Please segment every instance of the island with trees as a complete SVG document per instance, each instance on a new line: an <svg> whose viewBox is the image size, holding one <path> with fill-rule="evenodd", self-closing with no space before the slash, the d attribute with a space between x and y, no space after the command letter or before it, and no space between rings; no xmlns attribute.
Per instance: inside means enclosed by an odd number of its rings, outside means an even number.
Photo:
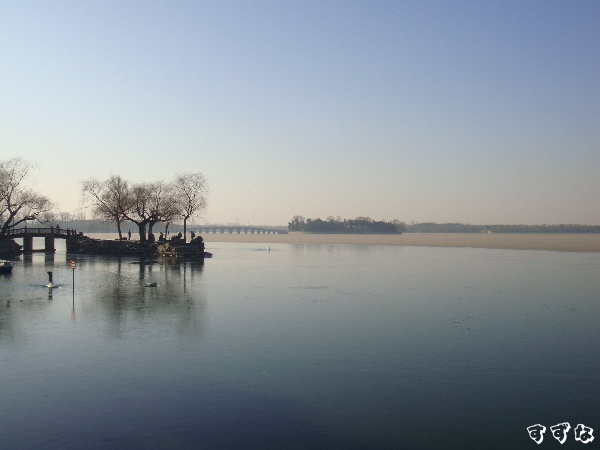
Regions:
<svg viewBox="0 0 600 450"><path fill-rule="evenodd" d="M331 216L324 220L318 218L316 219L306 218L296 215L288 224L288 230L292 232L322 233L341 234L401 234L406 228L405 223L398 220L394 220L390 222L374 220L368 217L359 217L349 220L347 219L335 218Z"/></svg>
<svg viewBox="0 0 600 450"><path fill-rule="evenodd" d="M104 180L90 178L82 183L83 195L87 205L91 206L95 217L101 218L115 223L120 239L124 239L121 224L126 221L134 223L138 229L140 241L154 241L153 227L160 222L165 223L167 231L170 223L183 221L183 240L186 241L187 229L187 221L206 207L206 199L208 188L207 180L202 173L194 172L177 175L173 181L169 183L161 181L138 183L132 184L115 174Z"/></svg>
<svg viewBox="0 0 600 450"><path fill-rule="evenodd" d="M82 182L82 195L87 208L91 209L95 217L115 224L119 237L118 241L102 241L73 233L67 240L67 251L77 253L144 254L165 254L179 256L205 256L203 239L198 235L188 243L186 229L188 220L202 211L207 203L208 184L204 175L198 172L189 172L176 175L172 182L157 181L153 182L131 183L116 174L104 180L92 178ZM33 222L43 223L55 220L56 216L52 212L56 207L47 197L34 191L30 186L31 173L34 165L19 158L0 161L0 256L11 257L20 254L21 247L10 237ZM183 223L183 231L167 241L166 234L156 238L152 228L159 222L165 223L167 231L170 223ZM126 221L136 225L139 233L139 241L130 241L130 234L124 238L122 225Z"/></svg>
<svg viewBox="0 0 600 450"><path fill-rule="evenodd" d="M166 256L201 257L210 256L205 250L202 236L193 237L187 244L187 221L205 208L208 185L205 176L198 172L178 174L172 182L157 181L132 184L118 175L113 175L104 180L90 178L82 183L82 190L85 201L92 209L95 216L115 223L119 235L118 244L108 240L101 243L91 238L82 238L67 244L70 251L81 253L97 253L156 254ZM132 222L138 227L139 241L131 241L129 231L127 237L123 237L122 222ZM183 231L167 240L168 225L173 222L183 222ZM153 229L158 222L165 223L165 233L156 238Z"/></svg>

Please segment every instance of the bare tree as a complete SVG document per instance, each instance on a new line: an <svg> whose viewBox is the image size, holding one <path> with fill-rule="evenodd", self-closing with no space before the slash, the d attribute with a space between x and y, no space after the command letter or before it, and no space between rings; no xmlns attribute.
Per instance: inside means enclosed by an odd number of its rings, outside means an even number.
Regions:
<svg viewBox="0 0 600 450"><path fill-rule="evenodd" d="M80 206L75 212L72 218L74 220L86 220L86 213L85 208L81 207Z"/></svg>
<svg viewBox="0 0 600 450"><path fill-rule="evenodd" d="M82 182L84 197L92 204L95 215L116 222L119 238L122 239L121 223L125 218L125 211L128 209L131 202L131 195L128 187L128 183L118 175L112 175L106 180L102 181L92 178Z"/></svg>
<svg viewBox="0 0 600 450"><path fill-rule="evenodd" d="M52 211L46 211L48 212L44 212L41 216L41 221L44 222L53 222L57 220L58 215Z"/></svg>
<svg viewBox="0 0 600 450"><path fill-rule="evenodd" d="M171 222L176 216L178 211L177 207L178 205L173 186L162 181L151 183L150 207L151 215L151 219L148 225L148 232L153 233L153 226L158 222Z"/></svg>
<svg viewBox="0 0 600 450"><path fill-rule="evenodd" d="M150 194L151 190L151 183L140 183L135 185L131 188L130 195L131 195L128 207L124 212L124 217L138 226L140 241L146 241L146 226L151 220Z"/></svg>
<svg viewBox="0 0 600 450"><path fill-rule="evenodd" d="M126 219L134 223L138 226L141 241L147 241L146 227L148 227L148 235L152 233L153 227L157 222L170 222L175 216L177 211L176 207L176 203L172 187L168 184L162 181L151 183L141 183L137 184L132 187L130 201L124 215Z"/></svg>
<svg viewBox="0 0 600 450"><path fill-rule="evenodd" d="M44 196L35 192L27 186L27 183L30 173L34 166L19 158L16 158L0 162L0 237L6 235L7 231L26 221L35 220L39 220L43 213L53 210L54 205Z"/></svg>
<svg viewBox="0 0 600 450"><path fill-rule="evenodd" d="M69 212L67 212L63 211L58 214L58 218L59 217L61 221L70 221L74 219L72 214Z"/></svg>
<svg viewBox="0 0 600 450"><path fill-rule="evenodd" d="M208 185L206 178L202 173L196 172L190 172L177 175L173 183L173 187L177 204L177 215L183 219L184 232L183 230L184 240L186 240L187 220L206 207L207 203Z"/></svg>

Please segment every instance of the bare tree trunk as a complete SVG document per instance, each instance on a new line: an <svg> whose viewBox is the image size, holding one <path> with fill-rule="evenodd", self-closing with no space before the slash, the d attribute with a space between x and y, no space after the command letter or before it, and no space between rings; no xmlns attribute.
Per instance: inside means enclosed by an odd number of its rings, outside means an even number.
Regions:
<svg viewBox="0 0 600 450"><path fill-rule="evenodd" d="M120 240L122 240L122 234L121 225L121 221L117 219L116 222L118 231L119 239Z"/></svg>
<svg viewBox="0 0 600 450"><path fill-rule="evenodd" d="M183 224L183 236L184 242L187 242L187 236L186 232L187 228L187 217L184 217Z"/></svg>
<svg viewBox="0 0 600 450"><path fill-rule="evenodd" d="M147 240L146 235L145 223L139 223L138 225L140 241L145 241Z"/></svg>

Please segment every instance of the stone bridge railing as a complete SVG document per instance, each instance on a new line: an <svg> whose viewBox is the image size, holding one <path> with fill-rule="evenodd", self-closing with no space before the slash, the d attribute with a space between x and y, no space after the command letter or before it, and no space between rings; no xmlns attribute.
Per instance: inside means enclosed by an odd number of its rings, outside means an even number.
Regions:
<svg viewBox="0 0 600 450"><path fill-rule="evenodd" d="M20 228L8 229L4 235L4 237L13 238L36 237L41 237L52 236L58 238L66 238L70 236L75 236L78 234L76 230L70 229L63 229L59 227L24 227Z"/></svg>
<svg viewBox="0 0 600 450"><path fill-rule="evenodd" d="M56 251L54 242L55 238L59 238L66 239L78 236L77 231L72 229L63 229L59 227L24 227L22 228L15 228L7 230L2 237L10 239L21 238L23 239L23 252L27 253L36 252L54 252ZM33 237L43 237L45 240L45 244L43 249L33 249Z"/></svg>

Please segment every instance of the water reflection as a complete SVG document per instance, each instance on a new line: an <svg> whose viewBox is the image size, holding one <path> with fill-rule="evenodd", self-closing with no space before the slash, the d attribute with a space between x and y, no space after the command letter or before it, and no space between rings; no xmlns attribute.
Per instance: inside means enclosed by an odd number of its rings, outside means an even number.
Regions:
<svg viewBox="0 0 600 450"><path fill-rule="evenodd" d="M93 304L104 318L108 328L107 332L111 337L120 339L137 334L144 334L144 338L158 334L170 334L174 325L178 333L188 333L197 334L201 332L205 302L203 293L197 283L202 274L203 264L197 263L178 262L172 259L165 259L132 261L128 259L118 259L108 266L92 264L93 270L97 273L101 273L103 279L97 286L95 290L88 285L88 290L83 297L83 303L88 308Z"/></svg>
<svg viewBox="0 0 600 450"><path fill-rule="evenodd" d="M107 448L146 448L150 447L215 448L521 448L529 439L524 428L534 423L553 424L563 419L595 425L597 416L599 362L597 358L599 255L457 249L299 245L275 246L272 252L258 251L255 245L220 244L216 256L204 265L167 259L135 260L130 258L78 257L73 298L70 266L57 254L51 270L42 254L18 263L12 278L0 280L0 370L5 408L0 408L0 447ZM52 270L59 285L48 302L45 271Z"/></svg>
<svg viewBox="0 0 600 450"><path fill-rule="evenodd" d="M202 333L204 310L206 306L204 293L200 282L204 266L203 261L178 261L173 258L160 258L152 260L134 260L130 258L112 258L76 255L76 265L75 271L71 270L68 261L63 260L64 255L23 255L22 261L14 261L15 269L11 278L0 282L0 341L7 337L29 334L37 321L65 320L65 324L74 324L102 329L104 333L114 338L145 334L149 335L177 333L197 336ZM56 287L48 287L48 272L52 273ZM8 310L7 301L13 308Z"/></svg>

